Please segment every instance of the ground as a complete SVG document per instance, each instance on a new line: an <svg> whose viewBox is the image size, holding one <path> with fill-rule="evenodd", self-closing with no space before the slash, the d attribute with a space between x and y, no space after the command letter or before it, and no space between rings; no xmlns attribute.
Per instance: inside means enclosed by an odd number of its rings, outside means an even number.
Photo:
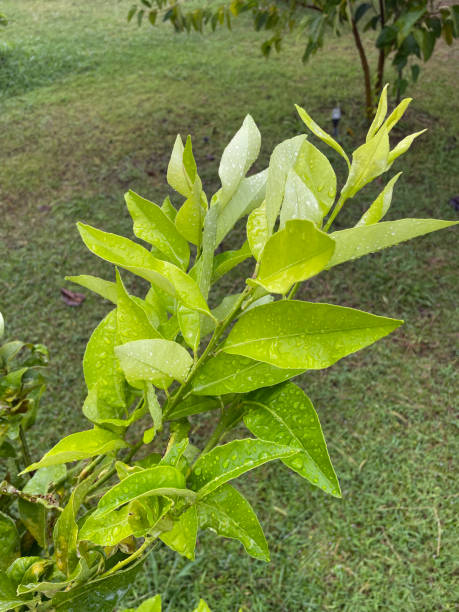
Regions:
<svg viewBox="0 0 459 612"><path fill-rule="evenodd" d="M293 109L296 102L327 128L336 99L345 111L342 129L344 149L351 151L362 141L364 128L362 114L363 86L357 58L349 36L333 41L306 65L301 64L301 41L292 36L281 54L264 61L258 48L263 37L242 20L231 33L175 36L167 24L155 29L125 23L129 2L106 0L5 0L1 5L11 22L1 33L0 78L0 308L5 316L7 336L46 343L51 353L50 382L31 444L37 456L64 435L87 427L80 410L84 393L81 360L88 337L109 306L90 294L81 307L71 308L60 299L60 287L72 288L64 275L87 273L109 276L110 268L86 252L74 225L79 219L110 231L132 235L122 195L129 187L159 203L168 192L164 174L176 132L191 134L200 172L208 194L218 188L217 163L227 141L250 111L262 132L263 146L257 169L264 168L274 144L304 130ZM249 611L350 610L430 611L456 609L458 598L453 586L457 489L454 482L455 426L454 415L456 306L457 298L454 228L335 269L303 289L303 298L347 305L406 320L405 326L380 343L326 370L305 375L301 381L318 410L331 455L343 489L343 500L327 497L278 464L262 467L239 483L259 514L271 551L271 565L249 559L238 543L200 534L196 562L188 562L162 548L156 551L125 602L131 605L156 592L163 593L166 611L189 611L202 595L215 612ZM411 93L415 100L393 139L428 126L429 130L393 169L403 171L388 218L415 217L457 218L448 201L456 195L458 110L454 73L456 53L441 45ZM344 227L356 220L382 184L377 184L349 203L336 225ZM219 286L220 297L243 281L244 269L239 269ZM343 178L343 164L333 151L326 150ZM238 231L226 241L226 247L242 243ZM206 425L200 419L196 437Z"/></svg>

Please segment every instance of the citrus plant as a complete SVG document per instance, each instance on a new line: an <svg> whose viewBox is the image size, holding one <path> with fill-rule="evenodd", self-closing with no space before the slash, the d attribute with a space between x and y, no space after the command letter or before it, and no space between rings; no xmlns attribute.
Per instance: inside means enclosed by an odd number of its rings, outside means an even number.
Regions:
<svg viewBox="0 0 459 612"><path fill-rule="evenodd" d="M325 368L396 330L403 321L340 306L294 299L301 283L342 263L453 224L449 221L422 219L384 221L399 174L391 178L354 227L332 232L332 224L342 208L366 185L390 169L421 132L409 136L391 148L389 134L410 103L406 100L387 116L387 85L364 143L349 158L339 143L322 130L302 108L296 109L309 130L343 157L348 167L348 177L338 194L336 174L326 156L303 134L284 141L273 150L267 170L247 175L260 150L260 133L249 115L224 151L219 165L220 189L208 199L193 156L191 138L175 140L166 178L181 200L177 210L168 197L160 206L130 191L125 196L135 235L142 243L79 223L78 229L88 250L114 265L112 281L86 275L68 278L106 298L113 306L94 331L84 354L83 369L88 392L82 410L92 427L62 439L38 461L22 470L22 479L31 476L24 488L56 501L45 507L44 526L40 534L24 521L9 521L0 582L0 611L15 608L70 610L113 610L152 548L162 544L193 560L199 529L210 529L218 536L237 539L253 558L269 561L268 545L253 507L232 483L241 475L267 462L277 460L308 483L339 499L341 492L313 402L292 379L306 371ZM245 259L253 262L253 273L239 290L211 308L213 284ZM247 215L246 238L238 249L214 253L236 223ZM197 414L214 426L204 443L197 445L191 427ZM145 280L145 292L140 296L129 294L124 282L128 272ZM141 610L160 610L160 596L142 603ZM26 530L35 539L32 550L21 547Z"/></svg>

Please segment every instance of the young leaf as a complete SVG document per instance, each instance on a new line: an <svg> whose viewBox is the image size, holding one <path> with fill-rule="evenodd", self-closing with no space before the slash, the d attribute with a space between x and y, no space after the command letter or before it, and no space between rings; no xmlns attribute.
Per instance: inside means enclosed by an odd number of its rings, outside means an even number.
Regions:
<svg viewBox="0 0 459 612"><path fill-rule="evenodd" d="M222 210L219 209L219 214L217 222L216 245L219 245L240 218L250 213L262 203L265 197L266 185L268 169L246 178L241 181L238 188L230 200Z"/></svg>
<svg viewBox="0 0 459 612"><path fill-rule="evenodd" d="M182 195L187 198L192 194L192 182L185 169L183 162L184 147L180 135L177 135L167 170L167 181L172 188Z"/></svg>
<svg viewBox="0 0 459 612"><path fill-rule="evenodd" d="M356 226L371 225L379 222L386 214L391 204L394 185L402 173L400 172L391 179L386 185L382 191L374 201L366 212L362 215L361 219L357 222Z"/></svg>
<svg viewBox="0 0 459 612"><path fill-rule="evenodd" d="M377 110L375 116L367 134L366 141L367 142L374 136L383 123L387 113L387 94L388 84L386 84L383 89L380 97Z"/></svg>
<svg viewBox="0 0 459 612"><path fill-rule="evenodd" d="M310 400L305 394L302 389L291 383L286 383L273 388L257 392L249 397L245 403L251 409L243 415L244 422L250 431L260 439L267 440L299 449L298 454L282 460L285 465L297 472L316 486L337 497L341 497L339 484L328 454L327 448L318 417Z"/></svg>
<svg viewBox="0 0 459 612"><path fill-rule="evenodd" d="M215 395L223 395L233 393L245 393L257 389L278 384L303 373L305 369L283 369L239 355L232 355L220 353L205 363L192 380L192 392L198 396Z"/></svg>
<svg viewBox="0 0 459 612"><path fill-rule="evenodd" d="M114 352L117 332L117 309L110 312L99 324L93 332L87 345L83 359L83 368L85 380L88 390L92 389L97 385L98 400L111 407L112 416L116 418L123 416L126 403L125 396L125 381Z"/></svg>
<svg viewBox="0 0 459 612"><path fill-rule="evenodd" d="M115 352L120 362L121 367L126 377L134 386L138 386L139 381L150 382L162 388L167 388L174 379L184 383L193 361L187 350L177 343L166 340L158 339L156 340L139 340L116 347Z"/></svg>
<svg viewBox="0 0 459 612"><path fill-rule="evenodd" d="M102 496L96 509L94 514L98 516L105 515L126 503L148 496L169 496L178 495L193 498L194 496L193 492L186 489L184 476L179 470L174 467L168 466L156 466L132 474L128 476Z"/></svg>
<svg viewBox="0 0 459 612"><path fill-rule="evenodd" d="M284 196L285 186L289 171L294 167L297 157L302 146L306 139L306 135L300 135L284 141L275 147L271 156L268 171L265 202L266 210L267 238L272 234L278 214L279 214Z"/></svg>
<svg viewBox="0 0 459 612"><path fill-rule="evenodd" d="M388 169L389 145L389 139L386 127L383 125L376 134L370 140L359 147L353 153L351 166L347 180L342 190L341 195L341 199L347 199L352 197L368 183L380 175Z"/></svg>
<svg viewBox="0 0 459 612"><path fill-rule="evenodd" d="M297 105L295 105L297 111L301 119L305 123L309 130L321 140L327 144L342 156L345 160L349 168L350 166L349 159L339 143L335 141L332 137L323 130L320 127L308 114L306 111Z"/></svg>
<svg viewBox="0 0 459 612"><path fill-rule="evenodd" d="M206 209L206 204L202 189L201 183L199 177L193 186L192 192L178 212L175 219L175 224L177 229L184 238L195 245L200 246L202 239L202 230Z"/></svg>
<svg viewBox="0 0 459 612"><path fill-rule="evenodd" d="M256 260L259 260L265 245L270 235L266 212L266 202L264 201L260 206L252 211L248 218L247 225L247 237L251 252Z"/></svg>
<svg viewBox="0 0 459 612"><path fill-rule="evenodd" d="M116 284L113 282L89 275L81 275L77 276L66 276L65 280L75 283L88 289L117 305L117 291Z"/></svg>
<svg viewBox="0 0 459 612"><path fill-rule="evenodd" d="M312 221L304 220L292 220L287 222L285 228L274 234L267 242L262 253L258 275L254 282L260 285L269 292L286 294L293 284L306 280L319 273L326 266L332 255L335 247L333 239L317 228Z"/></svg>
<svg viewBox="0 0 459 612"><path fill-rule="evenodd" d="M224 445L216 447L207 453L199 457L194 466L190 478L190 485L192 489L198 492L197 498L202 499L227 482L260 465L272 460L288 457L296 453L296 449L265 441L249 439L235 440Z"/></svg>
<svg viewBox="0 0 459 612"><path fill-rule="evenodd" d="M246 240L241 248L237 250L226 251L215 256L213 266L212 283L216 282L223 276L235 267L253 255L252 254L248 243Z"/></svg>
<svg viewBox="0 0 459 612"><path fill-rule="evenodd" d="M93 428L95 429L74 433L62 439L49 451L44 455L40 461L32 464L25 469L22 473L30 472L30 471L49 466L61 464L88 458L98 455L107 454L119 449L128 446L117 434L110 431L98 428Z"/></svg>
<svg viewBox="0 0 459 612"><path fill-rule="evenodd" d="M193 612L211 612L210 608L209 607L206 602L202 599L200 599L200 600L197 607L195 608Z"/></svg>
<svg viewBox="0 0 459 612"><path fill-rule="evenodd" d="M290 170L287 176L283 201L280 213L280 229L284 228L287 221L295 219L305 219L313 222L320 227L323 219L323 213L319 203L314 194L294 170Z"/></svg>
<svg viewBox="0 0 459 612"><path fill-rule="evenodd" d="M196 506L193 505L180 515L177 521L174 521L174 527L169 531L161 533L159 537L168 547L191 560L195 560L195 552L198 524Z"/></svg>
<svg viewBox="0 0 459 612"><path fill-rule="evenodd" d="M388 158L388 162L391 166L395 160L400 156L406 152L410 147L415 138L416 138L422 134L427 130L425 129L420 131L412 134L408 136L403 139L396 145L394 149L390 151Z"/></svg>
<svg viewBox="0 0 459 612"><path fill-rule="evenodd" d="M154 246L165 255L168 260L179 267L186 270L189 262L189 247L187 242L177 230L175 225L157 205L143 198L132 191L125 193L125 198L128 209L134 222L134 234L138 237Z"/></svg>
<svg viewBox="0 0 459 612"><path fill-rule="evenodd" d="M133 341L145 339L157 339L161 338L161 334L151 325L144 309L127 293L118 270L116 270L116 282L118 295L117 300L117 330L118 344L122 344Z"/></svg>
<svg viewBox="0 0 459 612"><path fill-rule="evenodd" d="M247 115L241 127L227 146L223 152L219 168L219 174L222 185L218 200L218 205L221 211L230 200L238 188L240 183L258 156L261 143L261 138L260 133L252 117Z"/></svg>
<svg viewBox="0 0 459 612"><path fill-rule="evenodd" d="M403 321L373 315L359 310L326 304L283 300L258 307L248 312L237 321L223 346L223 351L232 354L243 355L282 368L319 369L328 367L343 357L369 345L388 334L398 327Z"/></svg>
<svg viewBox="0 0 459 612"><path fill-rule="evenodd" d="M224 485L197 503L198 518L200 528L212 530L218 535L239 540L243 545L247 553L256 558L265 561L269 561L269 554L266 540L258 520L249 502L235 489L230 485Z"/></svg>
<svg viewBox="0 0 459 612"><path fill-rule="evenodd" d="M190 308L195 309L207 314L209 313L208 307L194 280L179 268L170 263L156 258L146 249L140 245L126 238L102 231L83 224L79 223L78 228L84 242L90 251L102 258L114 264L124 268L144 278L153 284L157 285L164 291L177 298Z"/></svg>
<svg viewBox="0 0 459 612"><path fill-rule="evenodd" d="M402 117L412 100L411 98L404 98L400 103L392 112L387 119L385 123L386 128L388 133L389 133Z"/></svg>
<svg viewBox="0 0 459 612"><path fill-rule="evenodd" d="M302 145L297 157L294 167L294 171L301 179L311 192L318 203L323 216L327 214L334 202L336 194L336 188L337 182L335 173L327 157L306 139Z"/></svg>
<svg viewBox="0 0 459 612"><path fill-rule="evenodd" d="M356 227L331 233L330 237L335 240L335 251L327 266L328 269L346 261L355 259L365 255L394 245L407 240L457 224L457 222L432 219L400 219L402 220L382 222L376 224Z"/></svg>

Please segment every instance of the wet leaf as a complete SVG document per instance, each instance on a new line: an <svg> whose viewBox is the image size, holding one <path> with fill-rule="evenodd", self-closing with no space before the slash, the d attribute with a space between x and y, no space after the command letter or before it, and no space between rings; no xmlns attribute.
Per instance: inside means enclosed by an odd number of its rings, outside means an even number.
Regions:
<svg viewBox="0 0 459 612"><path fill-rule="evenodd" d="M111 417L119 418L125 414L125 382L123 374L114 353L117 337L117 310L114 309L101 321L92 334L86 348L83 360L83 368L85 380L88 390L97 387L98 400L110 407Z"/></svg>
<svg viewBox="0 0 459 612"><path fill-rule="evenodd" d="M0 571L0 612L10 612L12 610L24 605L25 601L16 594L16 585L14 581L9 578L6 574Z"/></svg>
<svg viewBox="0 0 459 612"><path fill-rule="evenodd" d="M193 493L185 488L185 480L183 475L179 470L174 467L168 466L157 466L135 473L125 478L102 496L96 510L93 516L102 516L131 501L147 496L169 496L178 495L193 498Z"/></svg>
<svg viewBox="0 0 459 612"><path fill-rule="evenodd" d="M116 347L115 351L127 380L136 385L141 381L149 382L162 388L167 388L173 380L184 382L193 361L186 349L177 343L167 340L158 339L154 340L139 340Z"/></svg>
<svg viewBox="0 0 459 612"><path fill-rule="evenodd" d="M88 289L117 305L117 291L116 284L113 282L89 275L81 275L77 276L66 276L65 280L75 283Z"/></svg>
<svg viewBox="0 0 459 612"><path fill-rule="evenodd" d="M208 361L207 361L192 380L192 387L193 393L199 396L212 395L223 395L231 393L245 393L260 388L274 385L287 380L304 372L304 369L283 369L239 355L232 355L220 353Z"/></svg>
<svg viewBox="0 0 459 612"><path fill-rule="evenodd" d="M195 560L195 550L198 525L196 507L197 506L193 505L180 515L178 519L174 523L172 530L162 533L159 537L168 547L191 560Z"/></svg>
<svg viewBox="0 0 459 612"><path fill-rule="evenodd" d="M391 165L398 157L407 152L415 138L416 138L422 134L427 130L425 129L412 134L406 137L399 142L390 152L388 158L388 163Z"/></svg>
<svg viewBox="0 0 459 612"><path fill-rule="evenodd" d="M44 455L40 461L32 464L25 469L22 473L24 473L44 467L66 463L112 452L118 449L128 446L118 435L110 431L98 428L95 428L91 430L83 431L72 434L62 439L49 451Z"/></svg>
<svg viewBox="0 0 459 612"><path fill-rule="evenodd" d="M266 540L258 520L249 502L235 489L230 485L224 485L197 503L198 516L200 528L213 530L218 535L239 540L243 545L247 553L258 559L269 561L269 554Z"/></svg>
<svg viewBox="0 0 459 612"><path fill-rule="evenodd" d="M348 157L340 145L315 122L309 115L305 110L297 105L295 105L297 111L299 115L302 120L313 134L332 148L337 152L344 158L349 168L350 164Z"/></svg>
<svg viewBox="0 0 459 612"><path fill-rule="evenodd" d="M400 219L402 220L382 222L376 224L356 227L331 233L330 235L335 241L335 251L327 266L329 268L363 256L369 253L374 252L431 232L455 225L457 221L447 221L432 219Z"/></svg>
<svg viewBox="0 0 459 612"><path fill-rule="evenodd" d="M259 260L270 234L268 227L268 223L266 211L266 202L264 201L259 207L252 211L248 218L247 225L247 237L251 252L256 260Z"/></svg>
<svg viewBox="0 0 459 612"><path fill-rule="evenodd" d="M302 220L287 221L285 228L274 234L267 242L262 253L258 275L254 282L260 285L269 292L286 294L293 284L306 280L319 273L326 266L332 255L335 247L333 239L317 228L312 221Z"/></svg>
<svg viewBox="0 0 459 612"><path fill-rule="evenodd" d="M294 170L290 170L287 176L284 197L280 214L280 223L279 228L283 229L287 221L294 219L306 219L311 221L320 227L323 219L323 213L319 203L314 194L298 175Z"/></svg>
<svg viewBox="0 0 459 612"><path fill-rule="evenodd" d="M117 307L116 311L117 317L117 340L116 344L123 344L137 340L150 339L157 339L162 337L160 333L152 326L146 313L142 306L127 293L118 270L116 270L117 302Z"/></svg>
<svg viewBox="0 0 459 612"><path fill-rule="evenodd" d="M224 208L239 187L240 183L258 156L261 144L261 135L252 117L247 115L241 127L234 136L223 152L220 163L219 171L222 187L219 193L218 201L218 205L221 210Z"/></svg>
<svg viewBox="0 0 459 612"><path fill-rule="evenodd" d="M361 218L357 223L356 226L367 225L371 225L380 221L386 214L391 204L394 185L402 173L400 172L391 179Z"/></svg>
<svg viewBox="0 0 459 612"><path fill-rule="evenodd" d="M220 404L216 398L199 397L191 396L186 399L178 403L167 415L167 420L179 420L183 418L218 408Z"/></svg>
<svg viewBox="0 0 459 612"><path fill-rule="evenodd" d="M354 309L326 304L282 300L258 307L248 312L237 321L223 346L225 353L242 355L283 368L316 369L328 367L343 357L369 345L396 329L402 322L398 320L378 316Z"/></svg>
<svg viewBox="0 0 459 612"><path fill-rule="evenodd" d="M207 453L200 456L194 465L190 478L190 485L192 489L198 492L198 499L202 499L227 482L269 461L287 457L295 453L295 449L270 442L251 439L235 440L224 445L216 447Z"/></svg>
<svg viewBox="0 0 459 612"><path fill-rule="evenodd" d="M171 262L181 268L186 270L189 262L189 247L187 242L177 230L175 225L157 205L149 201L132 191L125 193L125 198L128 209L134 222L134 234L143 240L154 246Z"/></svg>
<svg viewBox="0 0 459 612"><path fill-rule="evenodd" d="M215 256L213 266L212 283L216 282L231 270L247 259L252 256L252 254L248 243L246 240L240 249L234 250L226 251Z"/></svg>
<svg viewBox="0 0 459 612"><path fill-rule="evenodd" d="M259 438L299 449L297 454L282 460L284 464L301 475L314 485L337 497L341 497L339 484L330 460L325 441L317 414L311 402L302 389L292 383L286 383L270 389L259 391L248 397L245 404L251 408L243 415L244 422L250 431Z"/></svg>
<svg viewBox="0 0 459 612"><path fill-rule="evenodd" d="M377 109L372 123L369 129L367 134L366 141L367 142L374 136L383 123L387 113L387 94L388 84L386 84L382 90Z"/></svg>

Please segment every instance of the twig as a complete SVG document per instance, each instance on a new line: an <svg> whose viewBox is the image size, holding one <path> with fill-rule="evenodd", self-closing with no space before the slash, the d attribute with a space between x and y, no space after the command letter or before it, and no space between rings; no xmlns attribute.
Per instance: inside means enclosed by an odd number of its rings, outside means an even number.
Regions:
<svg viewBox="0 0 459 612"><path fill-rule="evenodd" d="M437 525L437 542L436 553L436 557L439 557L440 554L441 544L442 529L440 520L438 512L436 506L433 506L433 512Z"/></svg>

